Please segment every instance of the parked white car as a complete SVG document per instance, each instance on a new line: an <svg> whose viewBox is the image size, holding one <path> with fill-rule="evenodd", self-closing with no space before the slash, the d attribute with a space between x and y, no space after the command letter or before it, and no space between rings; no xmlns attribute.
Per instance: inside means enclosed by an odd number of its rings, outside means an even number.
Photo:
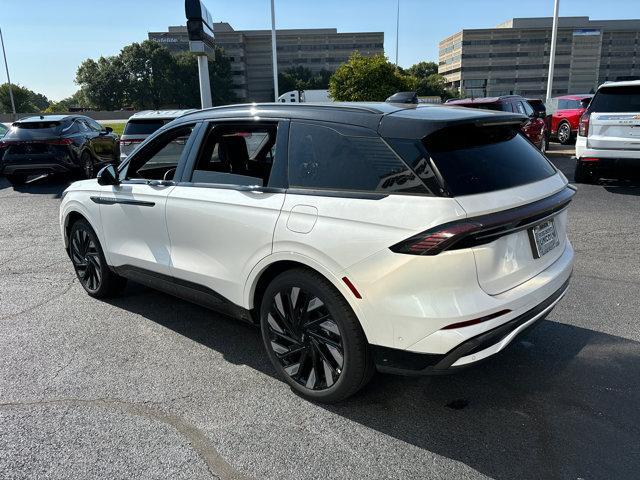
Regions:
<svg viewBox="0 0 640 480"><path fill-rule="evenodd" d="M640 80L635 81L609 82L599 87L588 108L581 117L576 142L576 156L577 160L575 178L577 182L592 183L602 176L615 172L621 168L630 167L640 168Z"/></svg>
<svg viewBox="0 0 640 480"><path fill-rule="evenodd" d="M152 110L139 112L134 114L128 119L120 139L120 159L123 160L141 143L150 135L163 126L181 115L195 111L192 108L188 110Z"/></svg>
<svg viewBox="0 0 640 480"><path fill-rule="evenodd" d="M76 182L64 192L60 210L61 235L78 277L88 294L99 298L118 293L128 278L260 325L266 351L276 370L296 391L317 401L338 402L359 390L376 370L408 374L437 374L465 367L500 351L525 329L546 315L565 293L572 270L573 249L566 235L567 208L574 194L565 177L518 131L526 117L512 113L442 106L375 104L296 105L275 103L214 108L185 115L158 130L116 170L113 166L103 169L96 180Z"/></svg>

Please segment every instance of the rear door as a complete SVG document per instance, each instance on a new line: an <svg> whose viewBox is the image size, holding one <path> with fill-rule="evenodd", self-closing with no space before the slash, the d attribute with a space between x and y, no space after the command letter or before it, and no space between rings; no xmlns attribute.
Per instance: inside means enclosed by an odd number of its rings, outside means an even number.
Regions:
<svg viewBox="0 0 640 480"><path fill-rule="evenodd" d="M551 196L566 188L566 183L544 156L511 127L495 126L480 127L469 125L447 128L430 135L423 142L451 193L470 218L519 207ZM548 267L562 255L566 242L566 211L562 211L527 229L503 235L492 241L473 247L479 284L488 294L495 295L510 289L530 279ZM535 243L536 237L540 246L540 252Z"/></svg>
<svg viewBox="0 0 640 480"><path fill-rule="evenodd" d="M590 123L587 141L588 148L599 149L624 150L640 150L640 84L629 86L602 86L595 95L587 111L590 113Z"/></svg>
<svg viewBox="0 0 640 480"><path fill-rule="evenodd" d="M288 129L288 120L249 120L242 122L211 122L204 130L204 138L198 151L194 151L181 180L169 194L166 216L171 248L172 275L176 278L205 287L235 304L242 305L245 282L254 266L263 258L271 253L274 230L285 198L285 176Z"/></svg>

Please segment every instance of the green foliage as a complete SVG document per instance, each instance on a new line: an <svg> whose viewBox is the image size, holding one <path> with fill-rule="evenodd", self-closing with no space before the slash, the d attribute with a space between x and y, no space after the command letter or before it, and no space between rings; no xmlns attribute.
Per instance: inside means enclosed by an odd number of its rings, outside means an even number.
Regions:
<svg viewBox="0 0 640 480"><path fill-rule="evenodd" d="M138 109L156 109L164 107L196 108L200 106L197 59L194 54L186 52L173 55L159 43L147 40L141 43L134 43L124 47L118 55L110 57L101 57L96 61L88 58L79 66L76 76L76 83L80 85L86 102L99 109L115 110L128 106ZM214 105L230 103L236 100L233 90L230 61L221 49L216 49L215 60L208 62Z"/></svg>
<svg viewBox="0 0 640 480"><path fill-rule="evenodd" d="M434 62L429 62L423 61L413 65L407 69L406 68L406 73L411 76L415 77L418 79L425 79L431 75L438 73L438 65Z"/></svg>
<svg viewBox="0 0 640 480"><path fill-rule="evenodd" d="M438 74L438 65L434 62L427 62L423 61L413 65L406 70L406 73L412 77L413 89L417 92L418 96L440 96L443 101L456 96L456 93L449 91L446 87L446 81L444 77Z"/></svg>
<svg viewBox="0 0 640 480"><path fill-rule="evenodd" d="M335 101L383 101L391 95L399 91L405 91L409 89L411 83L409 78L405 75L394 65L390 63L384 55L364 56L357 52L354 52L347 63L341 65L332 76L329 83L329 94Z"/></svg>
<svg viewBox="0 0 640 480"><path fill-rule="evenodd" d="M16 84L12 84L12 91L14 99L16 111L18 113L24 113L37 112L47 107L49 101L44 95L36 93L26 88ZM8 83L0 84L0 111L3 113L12 113L12 109L9 91L9 87Z"/></svg>
<svg viewBox="0 0 640 480"><path fill-rule="evenodd" d="M287 69L284 73L279 73L278 78L279 89L281 93L296 90L328 89L330 80L332 73L324 68L315 74L308 68L301 65Z"/></svg>

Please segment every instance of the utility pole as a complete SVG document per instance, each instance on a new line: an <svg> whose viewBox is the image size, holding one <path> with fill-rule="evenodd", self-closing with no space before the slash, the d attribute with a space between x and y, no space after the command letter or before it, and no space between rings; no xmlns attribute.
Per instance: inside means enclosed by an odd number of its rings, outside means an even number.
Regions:
<svg viewBox="0 0 640 480"><path fill-rule="evenodd" d="M277 101L279 96L278 74L277 55L276 35L275 18L275 11L274 0L271 0L271 21L272 31L271 35L272 45L272 55L273 71L274 93L274 100Z"/></svg>
<svg viewBox="0 0 640 480"><path fill-rule="evenodd" d="M9 93L13 116L14 121L16 117L16 111L12 88L7 61L6 56L5 48L1 29L0 27L0 43L2 44L2 48L5 66L7 78L8 86Z"/></svg>
<svg viewBox="0 0 640 480"><path fill-rule="evenodd" d="M549 69L547 87L545 103L549 106L551 99L552 95L552 91L554 71L556 48L557 34L558 22L559 0L554 0L554 9L552 29L552 34L550 50L549 65Z"/></svg>
<svg viewBox="0 0 640 480"><path fill-rule="evenodd" d="M398 64L399 44L399 22L400 4L400 0L397 0L397 4L396 33L396 50L395 61L396 67Z"/></svg>

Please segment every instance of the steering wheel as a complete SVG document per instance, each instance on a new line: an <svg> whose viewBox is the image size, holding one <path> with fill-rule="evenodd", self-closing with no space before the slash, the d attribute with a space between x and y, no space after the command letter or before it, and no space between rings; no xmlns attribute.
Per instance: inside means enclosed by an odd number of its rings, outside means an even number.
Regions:
<svg viewBox="0 0 640 480"><path fill-rule="evenodd" d="M168 169L163 176L163 181L169 181L173 179L176 170L176 166L172 168Z"/></svg>

